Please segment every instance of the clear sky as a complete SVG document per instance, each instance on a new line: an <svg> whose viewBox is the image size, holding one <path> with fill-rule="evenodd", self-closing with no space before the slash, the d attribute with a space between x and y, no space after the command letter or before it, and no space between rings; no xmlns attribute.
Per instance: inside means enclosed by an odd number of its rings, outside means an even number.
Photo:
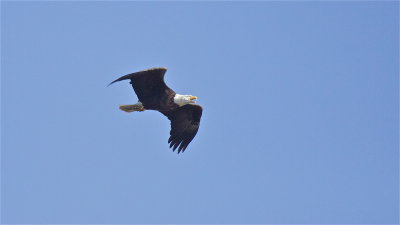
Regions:
<svg viewBox="0 0 400 225"><path fill-rule="evenodd" d="M1 2L1 223L125 223L395 223L399 223L399 101L399 43L399 3L394 1L266 2ZM148 68L160 66L168 68L165 79L168 85L178 93L196 95L204 110L199 132L186 151L179 155L168 149L169 121L157 111L126 113L118 109L119 104L135 104L137 99L128 81L105 87L108 83L122 75Z"/></svg>

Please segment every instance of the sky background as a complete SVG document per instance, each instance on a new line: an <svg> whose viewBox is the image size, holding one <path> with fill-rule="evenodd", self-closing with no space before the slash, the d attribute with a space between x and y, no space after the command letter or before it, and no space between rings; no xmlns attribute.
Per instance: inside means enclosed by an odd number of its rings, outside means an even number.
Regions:
<svg viewBox="0 0 400 225"><path fill-rule="evenodd" d="M335 2L78 2L7 2L1 1L1 223L69 223L238 223L399 223L399 97L399 22L398 1ZM135 104L137 99L128 81L106 87L108 83L122 75L148 68L161 66L169 68L164 79L177 93L196 95L204 110L199 132L186 151L179 155L168 149L169 121L156 111L129 114L118 110L119 104Z"/></svg>

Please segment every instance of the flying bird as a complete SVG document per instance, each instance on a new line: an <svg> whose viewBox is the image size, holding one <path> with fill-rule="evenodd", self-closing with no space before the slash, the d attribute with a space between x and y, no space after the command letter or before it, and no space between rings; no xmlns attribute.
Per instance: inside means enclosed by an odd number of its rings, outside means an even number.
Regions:
<svg viewBox="0 0 400 225"><path fill-rule="evenodd" d="M165 84L164 80L164 76L166 72L167 68L153 68L133 73L121 77L108 84L110 85L116 82L129 79L132 86L138 98L138 103L131 105L120 105L119 107L122 111L129 112L151 110L157 110L167 117L171 123L171 128L170 135L168 142L173 150L174 151L178 149L177 153L184 152L197 133L198 131L202 114L202 108L199 104L194 104L197 97L190 95L182 95L176 93Z"/></svg>

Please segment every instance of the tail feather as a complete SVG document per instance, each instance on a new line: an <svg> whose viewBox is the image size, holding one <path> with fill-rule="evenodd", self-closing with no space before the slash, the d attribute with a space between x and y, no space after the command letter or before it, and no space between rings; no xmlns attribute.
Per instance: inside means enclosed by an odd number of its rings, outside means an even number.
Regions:
<svg viewBox="0 0 400 225"><path fill-rule="evenodd" d="M144 111L144 107L141 105L121 105L119 106L120 110L127 112L142 111Z"/></svg>

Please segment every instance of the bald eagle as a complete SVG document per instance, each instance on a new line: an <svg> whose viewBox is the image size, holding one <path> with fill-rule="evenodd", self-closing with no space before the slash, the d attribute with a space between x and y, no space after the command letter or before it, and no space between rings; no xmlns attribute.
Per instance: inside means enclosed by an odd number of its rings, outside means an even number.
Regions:
<svg viewBox="0 0 400 225"><path fill-rule="evenodd" d="M178 153L183 152L196 135L198 131L202 114L202 108L199 104L194 104L197 97L190 95L182 95L176 93L165 84L164 80L164 76L166 72L167 68L153 68L133 73L121 77L108 84L110 85L116 82L129 79L132 86L138 98L138 103L131 105L122 105L119 107L122 111L129 112L151 110L157 110L166 116L171 121L171 128L170 135L168 142L173 150L174 151L178 148Z"/></svg>

